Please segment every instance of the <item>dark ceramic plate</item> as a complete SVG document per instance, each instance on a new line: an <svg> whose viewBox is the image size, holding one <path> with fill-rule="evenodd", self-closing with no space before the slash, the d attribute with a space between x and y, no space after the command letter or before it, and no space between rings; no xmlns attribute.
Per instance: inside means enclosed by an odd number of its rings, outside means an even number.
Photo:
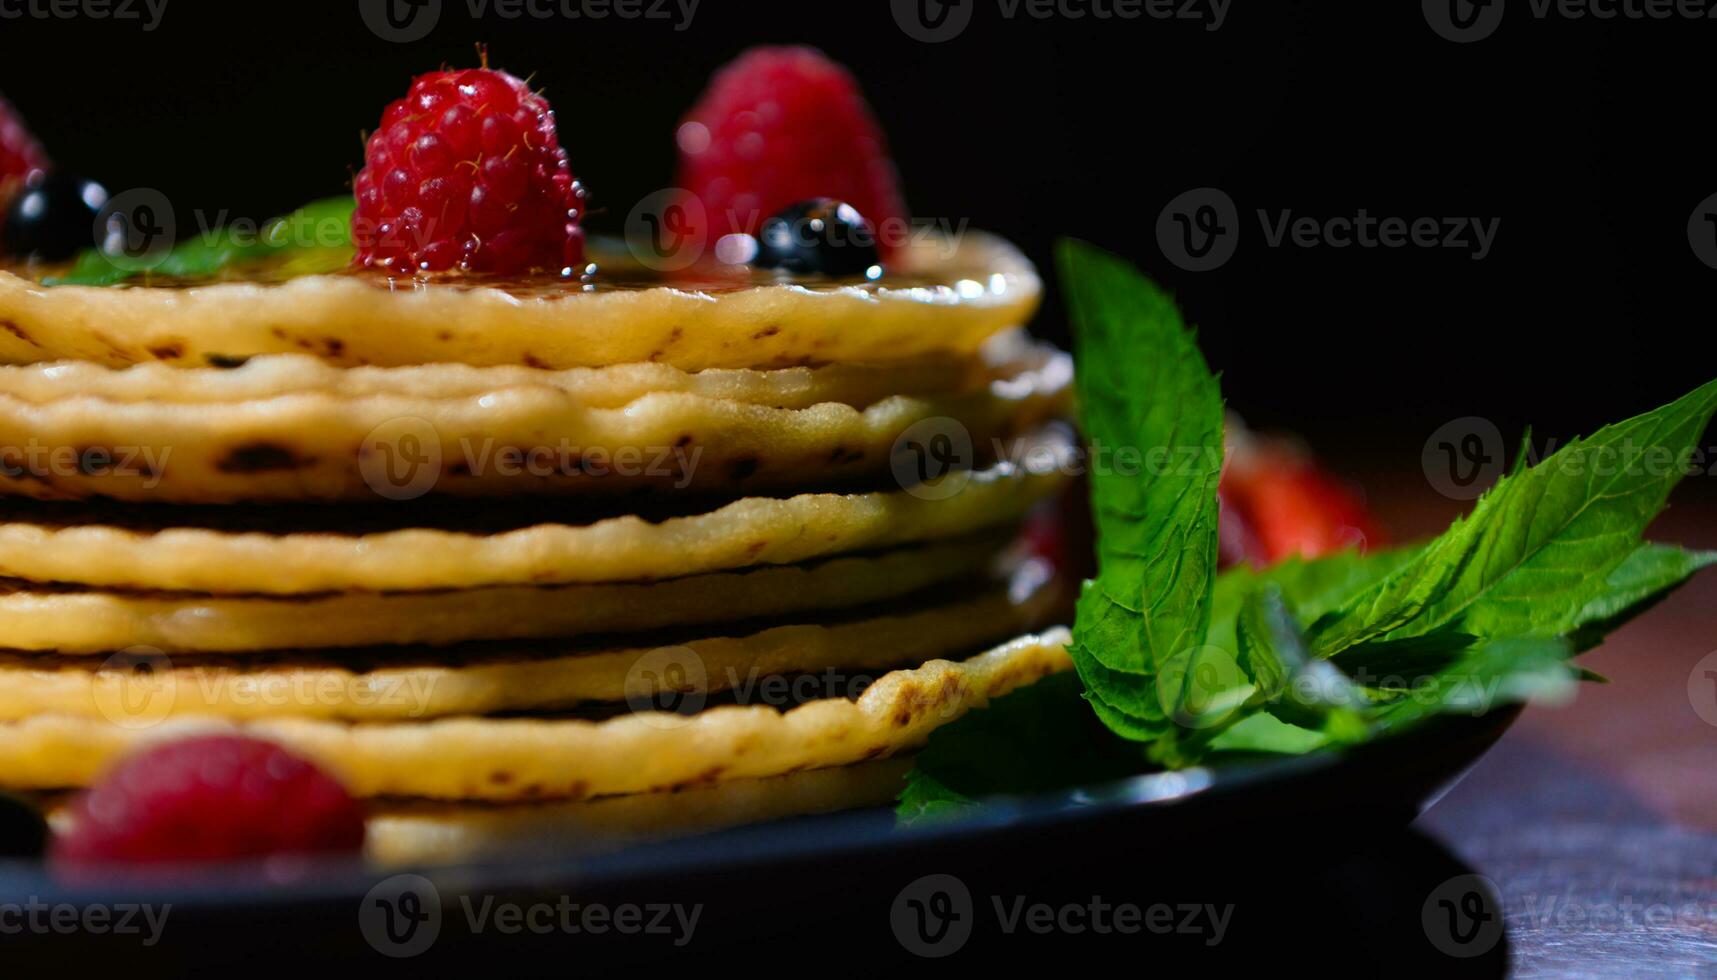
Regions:
<svg viewBox="0 0 1717 980"><path fill-rule="evenodd" d="M354 864L228 867L190 877L87 881L58 880L36 865L0 865L0 955L10 967L39 957L42 968L101 961L134 974L171 975L218 962L260 972L306 954L329 963L429 966L561 963L643 962L693 951L772 956L802 954L847 967L917 952L901 934L924 875L952 874L971 895L1066 895L1083 904L1104 893L1161 895L1168 905L1185 900L1263 903L1288 913L1316 911L1305 904L1352 902L1355 859L1366 889L1386 891L1402 880L1460 874L1445 853L1403 829L1474 764L1519 713L1512 708L1482 716L1443 718L1396 739L1341 752L1144 776L1032 797L995 799L975 817L921 828L898 829L889 811L871 810L795 819L591 856L523 854L517 859L388 877ZM150 906L172 906L153 946L138 935L95 934L81 926L8 928L7 908L31 902L39 909ZM568 932L554 908L638 909L643 925ZM692 941L675 944L686 930L667 914L650 930L656 909L700 909ZM978 901L979 933L1005 930ZM525 909L526 920L505 925L494 910ZM1406 904L1437 881L1407 888ZM1172 931L1158 940L1201 942ZM1371 937L1350 940L1350 951L1366 949ZM1353 914L1373 913L1369 898Z"/></svg>

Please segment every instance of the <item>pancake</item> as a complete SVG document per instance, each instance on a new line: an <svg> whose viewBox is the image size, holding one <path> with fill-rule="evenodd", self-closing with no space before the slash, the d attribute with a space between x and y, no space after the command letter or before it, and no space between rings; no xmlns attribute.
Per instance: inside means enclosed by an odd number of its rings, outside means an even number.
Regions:
<svg viewBox="0 0 1717 980"><path fill-rule="evenodd" d="M924 425L959 431L979 451L1066 413L1072 370L1065 355L1040 348L1030 360L1009 365L1016 372L969 393L924 396L892 395L862 407L834 401L788 409L679 390L648 392L615 407L594 407L553 385L522 385L454 396L384 392L350 396L331 390L307 390L215 405L193 401L115 400L83 394L30 402L0 390L0 493L48 499L101 497L140 502L211 503L409 499L431 493L470 497L626 493L751 493L833 487L845 481L886 477L897 442Z"/></svg>
<svg viewBox="0 0 1717 980"><path fill-rule="evenodd" d="M1010 245L992 236L968 231L955 237L917 240L895 265L896 282L858 285L708 283L706 288L614 286L587 291L577 282L514 291L453 283L390 283L384 278L348 274L303 276L282 282L217 282L189 286L47 286L0 270L0 363L22 364L71 359L113 366L156 361L199 367L258 355L308 352L340 366L448 363L559 369L659 362L690 371L718 368L788 367L808 363L908 360L934 354L969 354L998 332L1027 323L1040 301L1041 283L1029 262Z"/></svg>
<svg viewBox="0 0 1717 980"><path fill-rule="evenodd" d="M45 713L101 719L126 727L145 727L176 716L216 716L238 720L278 717L326 718L353 721L399 721L508 712L555 712L595 702L649 703L654 698L705 700L708 695L734 691L736 700L778 696L785 685L768 685L767 679L843 672L841 683L863 683L862 672L891 669L962 654L1044 626L1057 607L1058 591L1042 573L956 599L900 605L826 622L801 622L746 632L716 632L670 645L621 647L536 643L505 646L477 644L453 649L379 649L338 652L293 651L267 654L158 656L140 652L106 658L0 652L0 721L16 721Z"/></svg>
<svg viewBox="0 0 1717 980"><path fill-rule="evenodd" d="M35 790L88 786L127 752L195 734L238 733L274 741L320 764L357 796L500 801L586 798L682 788L852 764L902 754L922 744L932 731L1013 690L1073 666L1066 652L1068 632L1060 628L1041 635L1025 636L961 662L938 661L884 675L855 701L842 698L819 699L784 712L767 705L718 706L687 716L642 711L605 720L461 718L398 724L350 724L323 720L283 719L238 723L207 717L172 718L147 728L124 728L106 720L49 714L0 725L0 787Z"/></svg>
<svg viewBox="0 0 1717 980"><path fill-rule="evenodd" d="M904 596L926 587L979 575L994 564L1006 537L986 535L917 548L833 559L812 565L778 566L644 583L497 588L421 593L348 593L297 597L211 597L192 594L101 591L16 585L0 595L0 635L9 649L83 655L146 647L166 653L223 653L384 645L447 645L469 641L562 637L721 623L800 612L845 608Z"/></svg>
<svg viewBox="0 0 1717 980"><path fill-rule="evenodd" d="M474 367L457 364L342 368L310 355L264 355L230 367L176 367L158 362L113 368L94 363L71 361L0 367L0 392L27 404L41 405L68 398L97 398L114 404L156 403L218 406L307 393L324 393L347 399L386 395L447 398L478 396L509 388L538 387L558 391L588 408L619 408L649 393L673 392L780 408L804 408L827 402L863 407L892 395L942 395L972 392L995 378L1014 374L1035 349L1012 332L994 338L985 350L999 353L977 357L932 356L900 364L826 364L770 370L735 369L688 372L665 364L639 363L555 371L524 367Z"/></svg>
<svg viewBox="0 0 1717 980"><path fill-rule="evenodd" d="M539 852L561 855L604 853L638 843L682 838L749 824L888 804L898 795L912 759L894 758L844 767L806 771L784 776L730 781L667 792L605 797L596 800L498 804L430 801L378 800L369 803L364 850L367 862L384 868L441 866ZM68 829L72 820L71 793L33 794L55 831Z"/></svg>
<svg viewBox="0 0 1717 980"><path fill-rule="evenodd" d="M424 515L448 524L368 532L348 529L353 515L299 510L289 517L277 511L169 511L146 507L38 506L0 501L0 577L107 588L282 595L338 591L398 591L653 580L759 565L793 564L845 553L951 538L1015 522L1063 485L1072 463L1072 435L1057 428L1025 441L1017 458L962 477L964 484L953 496L904 491L747 498L705 511L654 521L629 513L581 524L535 523L502 531L480 525L463 508Z"/></svg>
<svg viewBox="0 0 1717 980"><path fill-rule="evenodd" d="M429 866L474 861L536 851L587 854L615 850L631 844L679 838L780 819L890 804L901 790L911 758L895 758L837 768L812 770L783 776L725 782L668 793L633 794L584 801L513 804L377 801L370 809L365 846L367 860L382 866Z"/></svg>

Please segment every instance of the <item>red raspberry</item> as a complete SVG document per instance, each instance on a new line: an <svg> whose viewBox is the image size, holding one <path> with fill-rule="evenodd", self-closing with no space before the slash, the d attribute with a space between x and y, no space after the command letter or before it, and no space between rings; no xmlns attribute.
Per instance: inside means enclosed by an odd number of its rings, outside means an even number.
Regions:
<svg viewBox="0 0 1717 980"><path fill-rule="evenodd" d="M1244 543L1224 551L1224 558L1270 564L1295 556L1315 558L1355 547L1362 551L1387 544L1387 536L1360 493L1327 471L1301 449L1281 441L1256 437L1237 441L1222 480L1223 524L1233 523L1249 532Z"/></svg>
<svg viewBox="0 0 1717 980"><path fill-rule="evenodd" d="M216 735L190 738L161 745L129 758L75 804L72 828L57 838L53 851L56 860L67 862L150 862L236 859L274 854L350 851L361 847L364 837L364 813L341 785L308 762L271 743L246 737Z"/></svg>
<svg viewBox="0 0 1717 980"><path fill-rule="evenodd" d="M49 165L47 156L39 143L26 128L16 109L0 94L0 184L15 179L22 180L37 172L45 171Z"/></svg>
<svg viewBox="0 0 1717 980"><path fill-rule="evenodd" d="M681 123L676 136L681 153L678 186L702 201L709 229L690 228L693 238L706 244L728 233L756 234L764 219L796 203L823 196L850 204L870 223L885 258L906 243L908 215L883 135L851 74L817 50L806 47L758 47L718 71L704 95Z"/></svg>
<svg viewBox="0 0 1717 980"><path fill-rule="evenodd" d="M42 147L24 125L21 117L6 99L0 94L0 227L4 224L5 203L12 193L25 181L47 169L49 161Z"/></svg>
<svg viewBox="0 0 1717 980"><path fill-rule="evenodd" d="M353 183L357 204L352 226L358 264L402 274L453 269L504 274L575 269L582 265L584 241L580 221L585 196L558 141L552 108L520 78L486 68L426 73L415 79L407 96L390 104L366 146L366 164Z"/></svg>

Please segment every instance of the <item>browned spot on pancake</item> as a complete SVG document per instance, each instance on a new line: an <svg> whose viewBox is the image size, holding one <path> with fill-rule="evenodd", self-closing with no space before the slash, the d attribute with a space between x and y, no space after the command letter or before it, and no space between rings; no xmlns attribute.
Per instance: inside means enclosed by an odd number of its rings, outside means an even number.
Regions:
<svg viewBox="0 0 1717 980"><path fill-rule="evenodd" d="M323 347L328 357L338 357L342 355L345 349L344 341L338 338L329 337L323 339Z"/></svg>
<svg viewBox="0 0 1717 980"><path fill-rule="evenodd" d="M760 465L760 461L755 457L748 456L735 460L731 465L729 472L730 480L734 482L742 482L749 479L755 475Z"/></svg>
<svg viewBox="0 0 1717 980"><path fill-rule="evenodd" d="M756 332L752 336L752 340L761 340L779 334L781 329L778 325L770 325Z"/></svg>
<svg viewBox="0 0 1717 980"><path fill-rule="evenodd" d="M501 770L497 770L490 773L488 778L491 785L503 786L511 784L515 778L513 774L507 771Z"/></svg>
<svg viewBox="0 0 1717 980"><path fill-rule="evenodd" d="M471 475L471 468L468 462L462 461L456 461L448 466L447 471L450 475L461 477L466 477Z"/></svg>
<svg viewBox="0 0 1717 980"><path fill-rule="evenodd" d="M842 464L858 462L864 459L866 453L861 449L852 449L842 446L837 446L830 454L829 461L833 464Z"/></svg>
<svg viewBox="0 0 1717 980"><path fill-rule="evenodd" d="M650 362L657 362L666 354L665 350L657 349L650 354L647 359Z"/></svg>
<svg viewBox="0 0 1717 980"><path fill-rule="evenodd" d="M170 341L158 345L147 347L148 353L159 360L176 360L184 357L184 347L182 343L177 341Z"/></svg>
<svg viewBox="0 0 1717 980"><path fill-rule="evenodd" d="M27 343L38 346L31 336L18 324L8 319L0 319L0 328L11 334L17 338Z"/></svg>
<svg viewBox="0 0 1717 980"><path fill-rule="evenodd" d="M545 787L539 783L533 783L525 786L519 790L519 794L522 798L533 799L541 797L544 793Z"/></svg>
<svg viewBox="0 0 1717 980"><path fill-rule="evenodd" d="M244 366L250 358L246 356L232 356L220 354L210 353L203 356L209 366L221 369L235 369Z"/></svg>
<svg viewBox="0 0 1717 980"><path fill-rule="evenodd" d="M964 681L958 677L950 675L944 678L939 688L932 697L929 707L938 711L963 697L966 689Z"/></svg>
<svg viewBox="0 0 1717 980"><path fill-rule="evenodd" d="M134 450L122 452L103 446L88 446L74 450L76 468L83 476L134 476L151 477L155 475L153 468L143 461L140 453Z"/></svg>
<svg viewBox="0 0 1717 980"><path fill-rule="evenodd" d="M674 445L678 449L684 449L690 446L693 442L693 437L690 433L679 436Z"/></svg>
<svg viewBox="0 0 1717 980"><path fill-rule="evenodd" d="M914 717L913 707L910 705L903 705L897 711L893 718L894 726L903 728L910 725Z"/></svg>
<svg viewBox="0 0 1717 980"><path fill-rule="evenodd" d="M589 796L589 787L587 782L582 780L578 780L569 785L567 792L568 797L575 800L582 800Z"/></svg>
<svg viewBox="0 0 1717 980"><path fill-rule="evenodd" d="M235 447L217 462L217 469L225 473L254 473L295 470L309 467L315 460L300 457L289 448L275 443L255 442Z"/></svg>
<svg viewBox="0 0 1717 980"><path fill-rule="evenodd" d="M283 328L277 326L270 329L271 334L280 340L284 340L288 339L288 335Z"/></svg>
<svg viewBox="0 0 1717 980"><path fill-rule="evenodd" d="M453 336L452 332L444 329L437 332L436 339L442 342L447 342L452 340Z"/></svg>
<svg viewBox="0 0 1717 980"><path fill-rule="evenodd" d="M748 557L753 557L760 553L767 545L767 539L754 542L747 547L746 553Z"/></svg>
<svg viewBox="0 0 1717 980"><path fill-rule="evenodd" d="M881 756L887 752L887 746L881 746L879 745L865 752L862 757L863 760L873 760Z"/></svg>
<svg viewBox="0 0 1717 980"><path fill-rule="evenodd" d="M115 464L115 458L112 450L102 447L87 447L76 450L76 466L81 474L87 476L98 476L112 472Z"/></svg>
<svg viewBox="0 0 1717 980"><path fill-rule="evenodd" d="M118 344L105 334L99 331L92 331L92 337L112 354L118 358L127 361L131 360L131 352Z"/></svg>
<svg viewBox="0 0 1717 980"><path fill-rule="evenodd" d="M543 370L550 370L550 365L529 352L524 352L522 356L522 363L526 366L534 369Z"/></svg>

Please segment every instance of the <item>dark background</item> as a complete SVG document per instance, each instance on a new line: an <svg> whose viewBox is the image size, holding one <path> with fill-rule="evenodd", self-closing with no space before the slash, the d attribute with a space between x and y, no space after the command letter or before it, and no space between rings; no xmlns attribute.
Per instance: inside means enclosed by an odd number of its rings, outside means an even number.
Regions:
<svg viewBox="0 0 1717 980"><path fill-rule="evenodd" d="M0 84L62 164L120 187L160 188L178 208L263 217L341 189L362 157L359 136L418 71L474 62L473 42L487 41L494 62L547 88L575 170L595 192L594 230L617 232L634 201L673 182L673 128L712 70L752 43L816 43L858 73L891 137L915 215L967 219L1011 237L1045 265L1056 235L1078 235L1127 254L1180 294L1234 405L1256 425L1300 429L1337 456L1389 451L1410 465L1436 425L1465 414L1494 418L1510 440L1527 420L1543 435L1567 435L1666 401L1714 373L1709 291L1717 273L1696 260L1685 235L1689 214L1717 185L1709 155L1708 61L1717 21L1540 21L1518 0L1494 37L1460 46L1434 35L1416 3L1340 4L1235 0L1220 31L1180 21L1004 18L996 0L976 0L970 29L947 44L920 44L899 29L886 2L704 0L686 32L661 21L472 20L465 0L445 0L438 27L418 44L391 44L367 30L353 1L275 5L171 0L157 29L84 19L0 20ZM1501 216L1495 251L1477 263L1463 250L1265 248L1255 209L1321 216ZM1225 189L1238 204L1244 231L1236 258L1214 273L1186 273L1167 262L1154 243L1155 219L1169 198L1200 185ZM1058 338L1065 331L1053 302L1039 328Z"/></svg>

